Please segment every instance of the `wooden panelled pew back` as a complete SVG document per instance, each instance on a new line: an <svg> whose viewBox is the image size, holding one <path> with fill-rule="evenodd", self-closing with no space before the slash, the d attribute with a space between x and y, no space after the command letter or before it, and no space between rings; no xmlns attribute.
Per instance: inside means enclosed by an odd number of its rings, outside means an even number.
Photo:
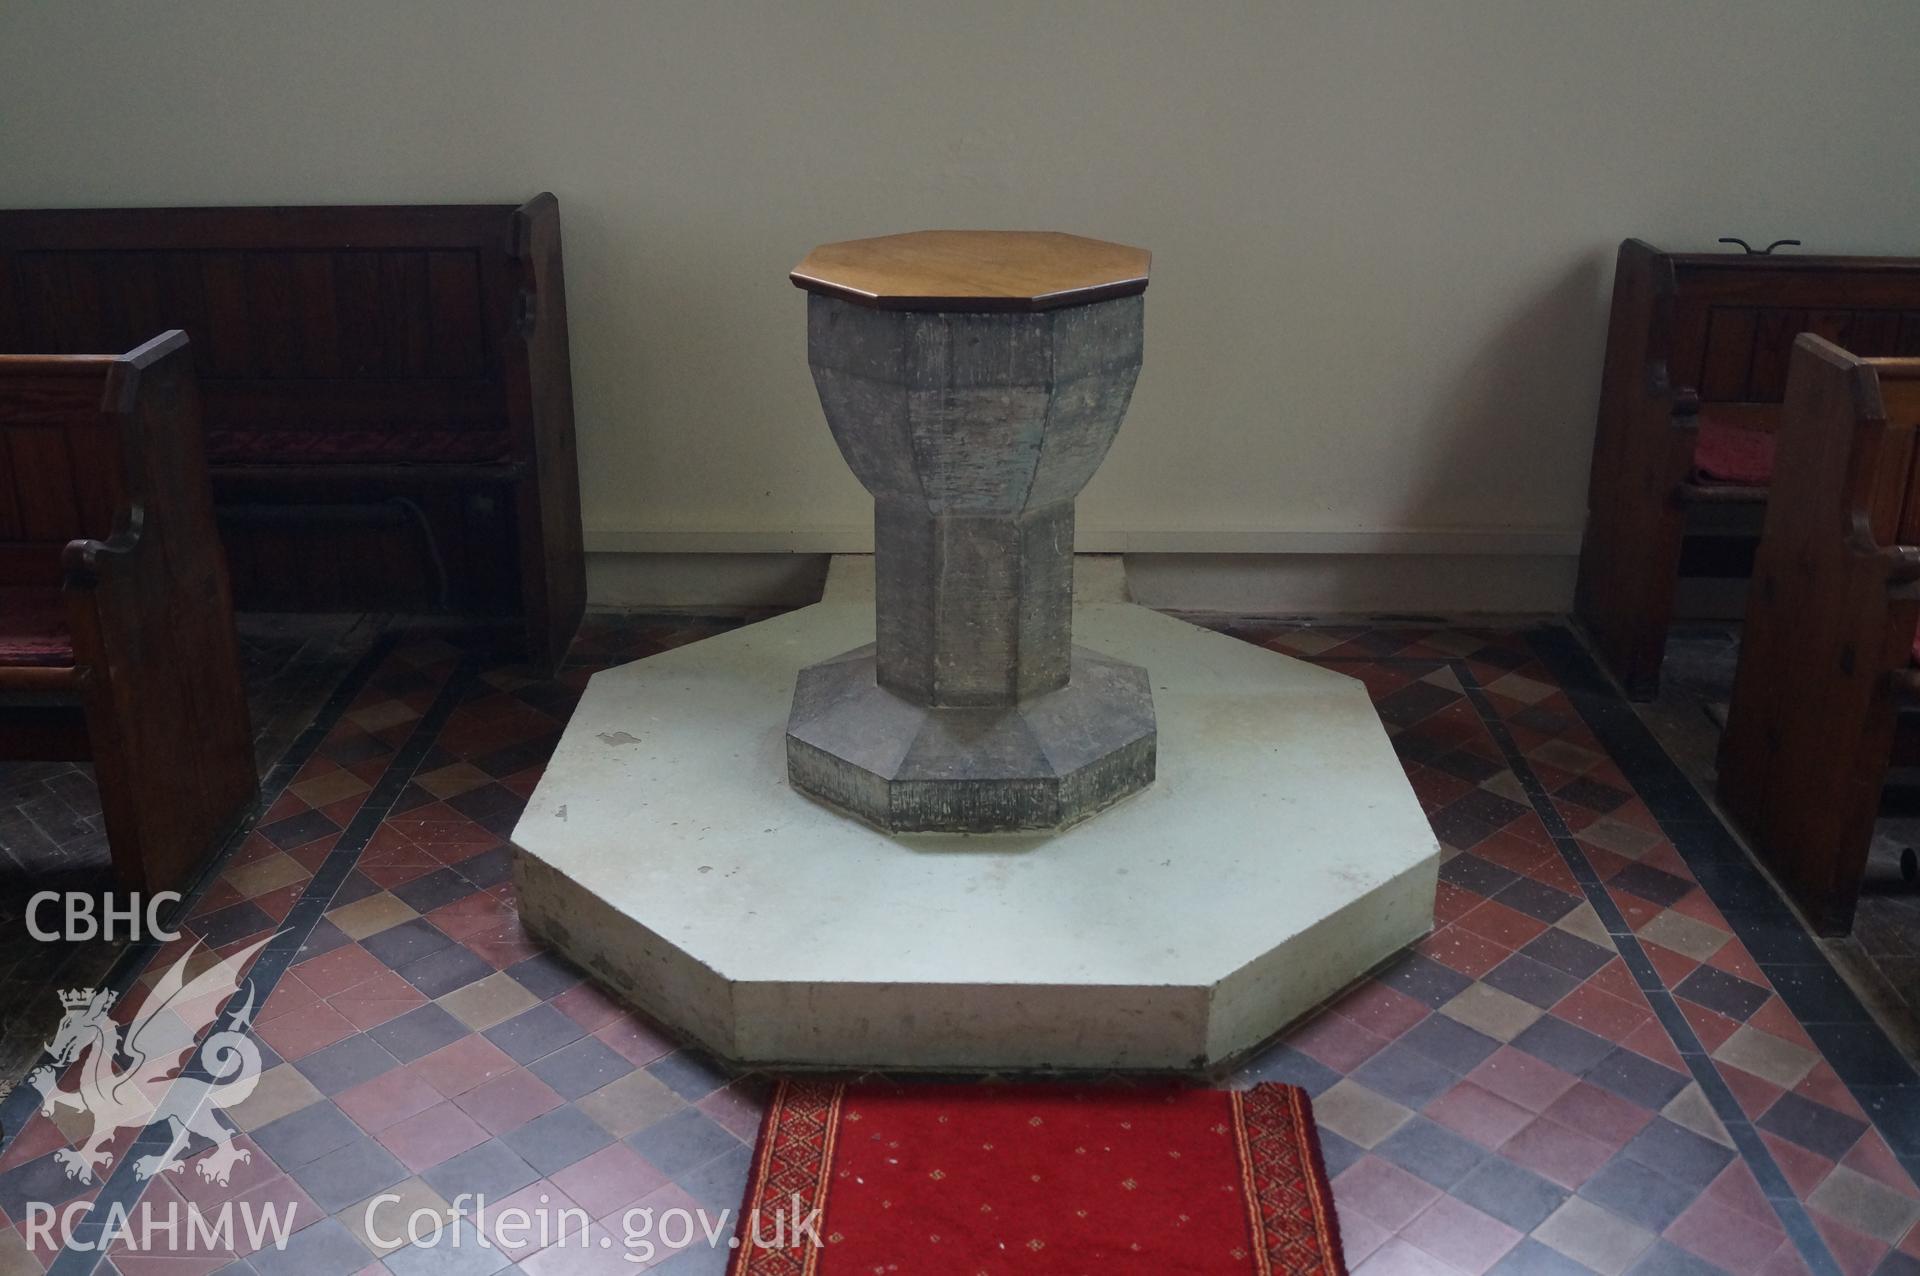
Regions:
<svg viewBox="0 0 1920 1276"><path fill-rule="evenodd" d="M1628 695L1641 700L1655 695L1681 567L1690 509L1707 504L1755 505L1767 499L1765 481L1718 481L1696 469L1704 422L1716 441L1763 445L1779 417L1794 340L1800 332L1814 332L1862 356L1920 355L1920 259L1667 253L1634 239L1619 248L1589 488L1588 518L1576 594L1576 611Z"/></svg>
<svg viewBox="0 0 1920 1276"><path fill-rule="evenodd" d="M1720 758L1719 797L1760 854L1822 934L1846 933L1851 923L1903 701L1920 686L1913 669L1920 598L1920 359L1866 359L1809 333L1796 341L1777 440L1778 462L1756 560L1736 681Z"/></svg>
<svg viewBox="0 0 1920 1276"><path fill-rule="evenodd" d="M196 347L218 517L239 602L253 610L453 612L488 617L523 616L529 657L543 668L559 662L584 610L585 588L559 208L551 193L517 205L314 206L0 211L0 349L39 354L123 349L163 329L184 329Z"/></svg>
<svg viewBox="0 0 1920 1276"><path fill-rule="evenodd" d="M257 778L226 570L215 527L195 382L186 335L174 330L122 356L0 356L0 759L93 759L116 875L127 888L146 891L179 888L253 805Z"/></svg>

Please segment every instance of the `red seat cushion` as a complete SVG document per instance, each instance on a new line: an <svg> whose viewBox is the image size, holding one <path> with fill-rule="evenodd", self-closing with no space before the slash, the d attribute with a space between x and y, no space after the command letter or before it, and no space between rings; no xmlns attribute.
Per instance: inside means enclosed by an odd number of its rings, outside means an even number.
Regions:
<svg viewBox="0 0 1920 1276"><path fill-rule="evenodd" d="M1767 486L1773 471L1775 445L1773 433L1719 417L1708 404L1702 408L1695 447L1694 466L1697 479L1705 482L1746 486Z"/></svg>
<svg viewBox="0 0 1920 1276"><path fill-rule="evenodd" d="M481 463L511 460L511 438L505 429L409 429L323 430L214 428L207 432L208 461L217 464L289 465L371 463Z"/></svg>
<svg viewBox="0 0 1920 1276"><path fill-rule="evenodd" d="M59 590L12 586L0 588L0 666L71 666L75 661L65 601Z"/></svg>

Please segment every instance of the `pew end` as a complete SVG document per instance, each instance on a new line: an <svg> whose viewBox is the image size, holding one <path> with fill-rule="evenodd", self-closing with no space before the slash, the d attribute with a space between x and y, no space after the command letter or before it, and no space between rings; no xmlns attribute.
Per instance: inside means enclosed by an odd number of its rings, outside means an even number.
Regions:
<svg viewBox="0 0 1920 1276"><path fill-rule="evenodd" d="M1647 701L1656 693L1680 575L1696 563L1723 577L1747 575L1752 519L1738 512L1767 502L1792 342L1809 330L1864 356L1920 355L1920 259L1668 252L1630 238L1618 250L1574 612L1630 698ZM1689 539L1706 521L1715 532Z"/></svg>
<svg viewBox="0 0 1920 1276"><path fill-rule="evenodd" d="M1920 613L1920 358L1862 358L1810 332L1796 339L1778 435L1779 468L1770 489L1719 765L1718 796L1757 852L1821 934L1845 934L1850 928L1890 759L1901 750L1901 710L1920 687L1915 665Z"/></svg>
<svg viewBox="0 0 1920 1276"><path fill-rule="evenodd" d="M0 464L6 471L0 503L0 758L93 761L116 879L124 889L151 892L188 886L204 860L251 811L258 785L227 574L216 533L203 447L198 390L186 335L176 329L119 356L0 356Z"/></svg>

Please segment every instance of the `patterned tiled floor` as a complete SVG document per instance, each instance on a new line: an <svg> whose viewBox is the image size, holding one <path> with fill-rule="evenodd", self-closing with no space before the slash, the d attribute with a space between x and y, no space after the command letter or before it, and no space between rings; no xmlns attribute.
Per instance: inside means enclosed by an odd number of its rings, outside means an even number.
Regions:
<svg viewBox="0 0 1920 1276"><path fill-rule="evenodd" d="M20 1073L60 1014L47 988L95 984L121 954L122 942L102 938L49 944L30 937L23 913L34 893L49 890L97 891L110 879L110 862L91 765L64 762L0 762L0 1080ZM258 756L264 770L313 719L317 708L381 632L380 618L253 615L240 620L241 655Z"/></svg>
<svg viewBox="0 0 1920 1276"><path fill-rule="evenodd" d="M1862 880L1862 888L1851 934L1821 941L1823 948L1904 1044L1909 1057L1920 1058L1920 886L1908 880L1902 866L1903 854L1920 844L1920 773L1909 770L1890 776ZM1738 664L1739 625L1698 623L1676 626L1669 639L1659 700L1638 710L1672 756L1704 792L1713 792L1717 776L1717 749Z"/></svg>
<svg viewBox="0 0 1920 1276"><path fill-rule="evenodd" d="M1403 1272L1920 1273L1920 1086L1632 712L1608 693L1564 631L1290 628L1240 636L1327 663L1366 682L1447 851L1435 934L1340 996L1224 1080L1289 1080L1314 1092L1351 1266L1366 1276ZM108 1247L120 1272L530 1272L635 1271L615 1249L384 1248L366 1233L360 1203L385 1190L432 1210L477 1192L496 1204L578 1205L612 1238L627 1209L738 1205L765 1079L729 1073L612 1002L534 944L517 925L504 839L591 670L701 635L687 626L597 623L561 680L535 683L443 640L407 641L379 650L271 777L273 807L192 911L191 932L227 952L273 935L251 976L268 995L254 1025L267 1068L235 1116L250 1156L222 1189L184 1172L146 1188L150 1200L281 1202L298 1213L287 1249L211 1245L161 1258ZM98 1252L35 1252L19 1228L28 1201L94 1200L93 1222L137 1194L125 1147L103 1186L67 1180L55 1156L79 1131L39 1117L24 1087L0 1111L10 1141L0 1156L0 1273L92 1270ZM645 1270L717 1273L726 1255L698 1244ZM186 940L125 976L138 990Z"/></svg>

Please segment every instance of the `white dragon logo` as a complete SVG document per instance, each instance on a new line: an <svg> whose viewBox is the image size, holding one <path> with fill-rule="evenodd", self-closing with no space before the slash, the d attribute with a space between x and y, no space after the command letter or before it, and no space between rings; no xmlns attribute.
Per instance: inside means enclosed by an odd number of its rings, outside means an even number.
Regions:
<svg viewBox="0 0 1920 1276"><path fill-rule="evenodd" d="M124 1032L110 1016L117 995L110 990L78 989L60 993L66 1012L46 1051L53 1061L32 1071L26 1079L42 1096L41 1112L51 1118L62 1106L92 1117L86 1142L54 1153L68 1177L87 1184L111 1167L115 1153L107 1146L120 1130L166 1123L171 1137L165 1149L135 1159L134 1174L142 1180L183 1168L182 1152L196 1134L214 1146L195 1168L206 1181L226 1185L234 1165L251 1159L249 1151L233 1146L233 1133L218 1116L219 1108L237 1105L252 1093L261 1070L259 1049L246 1033L254 1010L252 984L221 1030L208 1033L195 1052L195 1042L238 990L247 959L267 941L263 939L187 978L186 970L197 953L211 952L198 943L162 974ZM70 1069L78 1074L74 1089L58 1088L61 1073ZM197 1057L199 1069L185 1066Z"/></svg>

